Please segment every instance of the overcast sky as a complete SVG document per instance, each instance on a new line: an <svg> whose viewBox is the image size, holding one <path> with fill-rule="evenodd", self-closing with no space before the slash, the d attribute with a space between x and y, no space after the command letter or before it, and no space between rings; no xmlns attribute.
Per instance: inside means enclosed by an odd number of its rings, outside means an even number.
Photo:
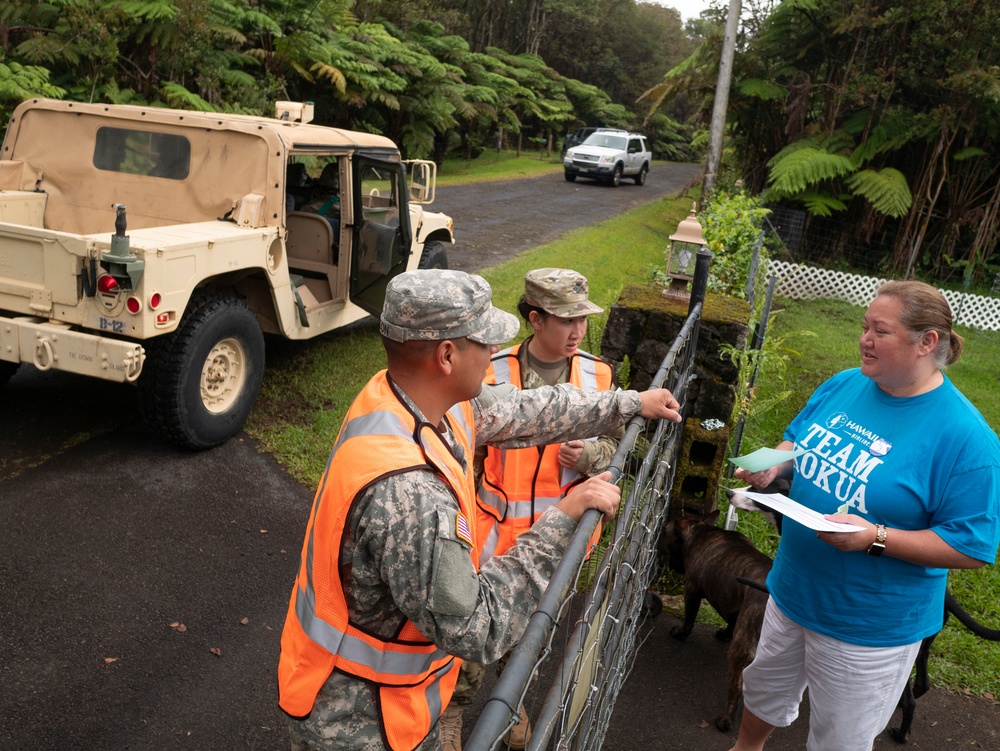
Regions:
<svg viewBox="0 0 1000 751"><path fill-rule="evenodd" d="M686 21L691 18L697 18L703 10L707 8L709 4L708 0L651 0L666 7L672 7L679 11L683 21Z"/></svg>

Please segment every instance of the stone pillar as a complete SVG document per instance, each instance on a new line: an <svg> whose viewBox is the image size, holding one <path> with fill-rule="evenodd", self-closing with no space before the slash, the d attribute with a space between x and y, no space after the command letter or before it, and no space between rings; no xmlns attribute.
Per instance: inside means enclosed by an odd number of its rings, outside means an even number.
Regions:
<svg viewBox="0 0 1000 751"><path fill-rule="evenodd" d="M705 299L695 361L695 378L688 386L684 435L672 493L672 514L682 507L694 513L705 514L717 509L719 485L724 472L731 417L736 400L738 371L730 359L721 357L720 345L724 343L743 350L747 340L750 311L745 301L709 293ZM687 318L688 299L662 297L660 284L626 286L610 312L602 340L602 356L620 365L627 355L630 362L630 388L642 390L648 387Z"/></svg>

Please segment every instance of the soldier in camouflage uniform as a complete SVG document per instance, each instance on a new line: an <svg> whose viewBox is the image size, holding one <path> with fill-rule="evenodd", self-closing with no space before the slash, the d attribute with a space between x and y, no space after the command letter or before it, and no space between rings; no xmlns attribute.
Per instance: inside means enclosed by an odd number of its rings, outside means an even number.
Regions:
<svg viewBox="0 0 1000 751"><path fill-rule="evenodd" d="M566 441L615 429L635 415L679 422L678 404L668 390L586 393L566 385L521 391L509 385L482 387L490 356L519 329L516 318L491 306L491 288L482 278L455 271L423 270L398 275L388 285L380 326L389 365L358 396L359 401L376 385L399 401L392 409L410 411L420 427L434 426L434 436L452 450L444 465L464 467L466 487L460 487L430 463L393 473L392 456L368 455L366 464L385 462L388 471L362 487L343 509L343 523L327 538L315 534L325 490L355 470L337 460L351 439L350 411L318 490L283 635L279 674L279 702L288 712L292 751L315 749L440 749L437 718L449 699L461 659L492 664L519 639L584 510L594 507L610 519L620 499L620 490L608 482L608 473L586 480L552 508L504 555L492 558L477 570L475 530L462 523L470 496L474 505L472 455L461 448L486 443L512 447ZM288 711L302 666L290 663L305 649L319 649L304 636L301 622L313 623L323 613L306 611L322 596L309 565L329 545L336 576L351 624L358 632L390 642L411 626L444 653L458 657L439 672L450 676L450 686L441 681L440 706L432 706L427 734L408 744L388 740L407 728L386 726L384 687L334 666L319 676L321 685L313 700L309 691L306 712ZM429 716L423 711L420 717L391 716L390 723L415 725ZM471 416L472 425L460 425L454 415ZM344 661L347 655L333 654L331 659Z"/></svg>
<svg viewBox="0 0 1000 751"><path fill-rule="evenodd" d="M518 311L534 332L522 345L521 356L522 390L568 382L570 358L576 356L593 357L579 348L587 332L587 316L604 312L601 308L588 300L589 287L586 277L569 269L547 268L527 272L525 279L525 292L518 304ZM594 476L608 468L625 430L620 428L611 433L591 440L576 440L562 444L560 448L560 464L585 476Z"/></svg>
<svg viewBox="0 0 1000 751"><path fill-rule="evenodd" d="M494 355L486 383L512 383L523 391L581 380L576 385L591 391L617 388L614 366L579 349L587 330L587 317L604 311L588 299L590 285L583 275L573 270L558 268L543 268L530 271L525 275L525 290L518 304L518 311L533 332L524 342ZM486 479L486 488L503 495L508 503L517 499L525 513L540 514L549 495L554 499L563 491L557 486L570 484L606 471L625 431L623 426L610 433L587 440L578 439L539 451L504 451L494 446L482 446L477 449L475 475L480 483L487 454L491 457ZM444 751L461 751L462 709L472 702L485 676L484 665L465 661L452 700L441 722ZM508 505L508 511L496 522L485 512L480 512L480 527L495 524L511 528L502 537L498 551L502 553L511 539L530 524L530 518L517 519ZM513 750L523 749L530 737L530 725L523 705L519 710L519 721L503 740ZM581 378L581 370L600 373L601 377ZM506 662L506 655L496 664L500 670Z"/></svg>

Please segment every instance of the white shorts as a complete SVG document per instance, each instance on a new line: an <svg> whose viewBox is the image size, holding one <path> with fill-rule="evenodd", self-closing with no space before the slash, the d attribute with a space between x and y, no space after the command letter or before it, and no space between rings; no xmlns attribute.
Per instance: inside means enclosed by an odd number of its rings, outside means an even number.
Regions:
<svg viewBox="0 0 1000 751"><path fill-rule="evenodd" d="M744 707L763 721L777 727L785 727L797 718L804 690L808 687L810 700L810 725L806 751L868 751L891 718L915 661L920 642L897 647L877 648L849 644L804 628L787 618L769 598L766 609L759 643L754 661L743 672Z"/></svg>

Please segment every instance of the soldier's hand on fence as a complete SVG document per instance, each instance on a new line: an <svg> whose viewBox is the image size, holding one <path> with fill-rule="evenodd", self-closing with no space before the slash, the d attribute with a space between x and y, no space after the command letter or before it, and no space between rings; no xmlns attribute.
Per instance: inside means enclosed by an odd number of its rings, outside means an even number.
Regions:
<svg viewBox="0 0 1000 751"><path fill-rule="evenodd" d="M640 412L641 416L647 419L665 419L677 423L681 422L680 405L669 390L660 388L647 390L639 393L642 404Z"/></svg>
<svg viewBox="0 0 1000 751"><path fill-rule="evenodd" d="M584 441L580 440L574 440L561 444L559 449L558 458L560 466L569 469L574 468L583 454L584 448Z"/></svg>
<svg viewBox="0 0 1000 751"><path fill-rule="evenodd" d="M586 510L590 508L596 509L602 513L608 521L613 519L621 497L620 487L609 482L612 473L606 471L588 479L572 488L562 500L556 506L573 519L578 522Z"/></svg>

